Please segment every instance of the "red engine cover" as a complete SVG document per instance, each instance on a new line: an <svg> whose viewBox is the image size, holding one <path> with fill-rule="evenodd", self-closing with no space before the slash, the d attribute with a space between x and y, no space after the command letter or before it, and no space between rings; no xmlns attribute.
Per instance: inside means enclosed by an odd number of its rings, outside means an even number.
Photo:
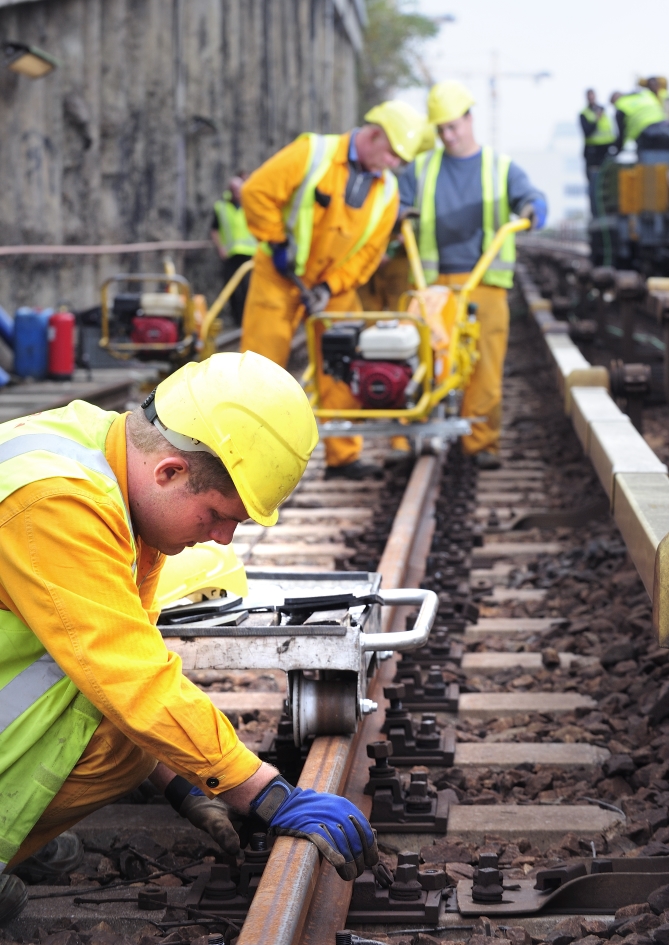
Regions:
<svg viewBox="0 0 669 945"><path fill-rule="evenodd" d="M131 342L138 344L152 344L156 343L173 344L178 341L178 329L176 323L171 319L147 316L133 318L132 323Z"/></svg>
<svg viewBox="0 0 669 945"><path fill-rule="evenodd" d="M412 376L412 370L409 364L400 362L357 360L351 362L351 376L350 387L365 409L402 409L405 405L405 390Z"/></svg>

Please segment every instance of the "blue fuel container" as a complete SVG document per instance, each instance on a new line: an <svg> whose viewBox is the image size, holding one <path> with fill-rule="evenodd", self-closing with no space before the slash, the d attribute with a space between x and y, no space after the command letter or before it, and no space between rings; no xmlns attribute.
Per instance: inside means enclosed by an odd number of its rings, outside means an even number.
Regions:
<svg viewBox="0 0 669 945"><path fill-rule="evenodd" d="M22 377L44 378L47 372L48 354L48 326L49 318L53 313L53 309L37 310L26 307L20 307L16 312L14 322L14 373Z"/></svg>

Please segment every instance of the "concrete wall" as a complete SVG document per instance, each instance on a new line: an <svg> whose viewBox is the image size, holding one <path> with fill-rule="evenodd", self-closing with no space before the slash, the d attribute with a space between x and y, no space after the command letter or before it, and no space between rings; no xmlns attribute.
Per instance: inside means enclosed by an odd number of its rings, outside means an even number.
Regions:
<svg viewBox="0 0 669 945"><path fill-rule="evenodd" d="M0 244L101 244L172 239L207 239L213 204L227 177L241 167L251 170L303 130L342 131L354 124L356 113L355 66L359 12L352 0L32 0L18 3L2 0L0 7L0 42L17 41L39 46L60 59L61 67L42 79L32 80L0 67ZM96 304L99 282L110 273L124 269L155 270L162 260L156 255L90 258L0 257L0 304L11 310L20 304L50 305L62 300L79 309ZM217 258L212 250L175 254L177 265L211 301L220 287Z"/></svg>

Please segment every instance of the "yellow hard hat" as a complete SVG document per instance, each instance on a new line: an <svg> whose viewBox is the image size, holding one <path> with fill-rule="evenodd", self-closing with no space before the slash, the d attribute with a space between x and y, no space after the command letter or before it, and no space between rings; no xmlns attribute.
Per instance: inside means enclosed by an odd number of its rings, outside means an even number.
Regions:
<svg viewBox="0 0 669 945"><path fill-rule="evenodd" d="M429 121L436 125L446 124L463 116L475 102L473 96L463 84L455 80L446 80L433 86L429 93L427 103Z"/></svg>
<svg viewBox="0 0 669 945"><path fill-rule="evenodd" d="M237 557L232 545L223 546L212 543L203 543L184 549L180 554L167 557L160 573L156 595L156 603L162 609L184 598L197 597L218 597L221 591L228 591L241 597L248 597L248 584L244 567Z"/></svg>
<svg viewBox="0 0 669 945"><path fill-rule="evenodd" d="M412 162L419 152L426 119L409 105L397 100L389 100L374 107L365 114L364 120L369 123L379 125L385 132L396 155L406 162Z"/></svg>
<svg viewBox="0 0 669 945"><path fill-rule="evenodd" d="M433 125L428 122L426 122L424 126L419 148L417 153L422 153L426 151L430 151L434 149L437 143L436 133Z"/></svg>
<svg viewBox="0 0 669 945"><path fill-rule="evenodd" d="M143 405L146 416L176 449L188 451L205 451L217 456L226 468L250 517L262 525L274 525L278 518L277 508L291 493L300 479L318 439L317 427L307 397L297 381L279 365L256 353L216 353L203 362L189 362L159 384L154 393Z"/></svg>

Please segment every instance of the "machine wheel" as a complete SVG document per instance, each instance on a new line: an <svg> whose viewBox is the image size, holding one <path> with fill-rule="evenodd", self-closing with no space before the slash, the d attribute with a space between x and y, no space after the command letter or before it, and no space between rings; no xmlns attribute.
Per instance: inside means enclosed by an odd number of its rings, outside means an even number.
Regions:
<svg viewBox="0 0 669 945"><path fill-rule="evenodd" d="M336 679L308 678L300 671L290 672L290 688L294 738L296 746L302 746L309 736L352 734L355 730L357 722L357 680L354 674L345 674Z"/></svg>

